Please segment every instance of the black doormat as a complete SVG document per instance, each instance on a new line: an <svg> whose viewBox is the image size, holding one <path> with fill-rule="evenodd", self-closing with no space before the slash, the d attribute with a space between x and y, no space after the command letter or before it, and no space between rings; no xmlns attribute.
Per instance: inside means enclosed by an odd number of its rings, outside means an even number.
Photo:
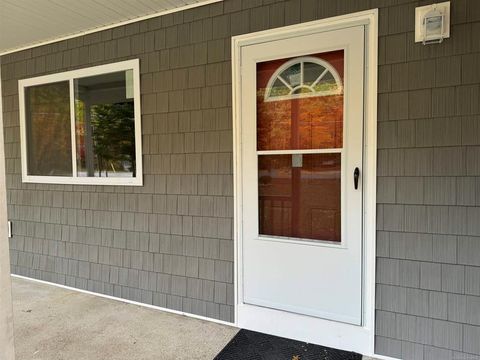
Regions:
<svg viewBox="0 0 480 360"><path fill-rule="evenodd" d="M359 354L302 342L252 331L242 329L237 334L213 360L361 360L362 356Z"/></svg>

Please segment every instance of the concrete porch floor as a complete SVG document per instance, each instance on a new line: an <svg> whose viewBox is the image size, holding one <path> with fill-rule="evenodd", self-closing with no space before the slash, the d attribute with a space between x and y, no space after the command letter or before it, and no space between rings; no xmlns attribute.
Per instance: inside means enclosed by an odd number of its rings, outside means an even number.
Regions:
<svg viewBox="0 0 480 360"><path fill-rule="evenodd" d="M128 359L160 359L164 360L175 359L212 359L229 341L238 332L236 328L125 303L18 278L12 278L16 356L17 360L109 359L113 360Z"/></svg>

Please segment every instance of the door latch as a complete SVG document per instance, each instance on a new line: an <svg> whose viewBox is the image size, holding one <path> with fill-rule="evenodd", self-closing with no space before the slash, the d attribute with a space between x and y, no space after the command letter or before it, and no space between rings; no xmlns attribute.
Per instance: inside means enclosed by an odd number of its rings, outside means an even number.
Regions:
<svg viewBox="0 0 480 360"><path fill-rule="evenodd" d="M358 188L358 184L360 173L360 171L358 167L356 167L354 171L354 187L356 191Z"/></svg>

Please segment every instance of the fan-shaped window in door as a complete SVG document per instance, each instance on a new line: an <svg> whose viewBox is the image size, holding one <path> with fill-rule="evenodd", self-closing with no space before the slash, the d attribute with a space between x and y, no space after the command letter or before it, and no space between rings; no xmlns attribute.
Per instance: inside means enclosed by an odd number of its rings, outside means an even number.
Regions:
<svg viewBox="0 0 480 360"><path fill-rule="evenodd" d="M270 79L265 92L265 101L273 101L315 96L324 96L341 94L343 90L342 82L340 76L334 67L322 59L310 56L307 56L293 59L287 62L277 69Z"/></svg>
<svg viewBox="0 0 480 360"><path fill-rule="evenodd" d="M345 57L344 50L333 51L291 58L276 59L257 63L256 95L257 109L257 128L258 150L263 151L301 149L316 149L343 148L343 119L345 82L344 77L344 63Z"/></svg>

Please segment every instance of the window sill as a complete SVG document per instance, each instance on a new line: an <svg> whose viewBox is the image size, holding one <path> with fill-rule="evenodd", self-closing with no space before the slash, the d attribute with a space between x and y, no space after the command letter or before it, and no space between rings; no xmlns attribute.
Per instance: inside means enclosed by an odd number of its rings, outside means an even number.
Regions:
<svg viewBox="0 0 480 360"><path fill-rule="evenodd" d="M89 178L85 177L78 177L48 176L25 176L21 178L23 183L46 184L80 185L89 185L122 186L143 186L143 176L133 178L105 177L99 178L93 177Z"/></svg>

